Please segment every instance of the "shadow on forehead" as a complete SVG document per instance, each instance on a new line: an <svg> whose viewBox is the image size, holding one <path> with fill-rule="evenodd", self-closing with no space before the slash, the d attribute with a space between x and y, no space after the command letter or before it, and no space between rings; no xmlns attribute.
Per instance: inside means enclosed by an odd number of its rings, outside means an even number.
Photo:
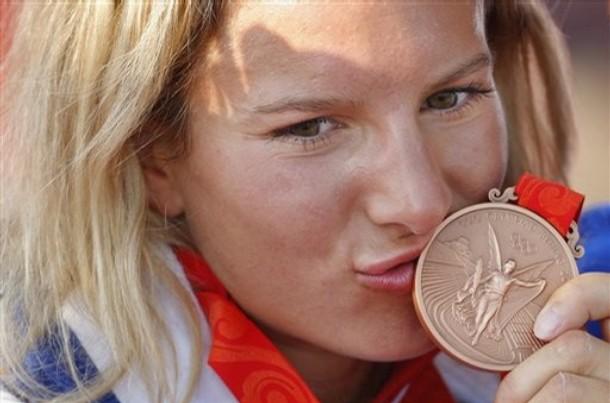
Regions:
<svg viewBox="0 0 610 403"><path fill-rule="evenodd" d="M387 95L397 91L397 86L409 82L420 93L421 86L434 84L438 86L448 84L439 80L443 77L447 82L492 63L486 49L481 46L478 53L471 55L464 51L464 57L471 57L467 60L435 50L414 51L411 60L403 60L404 65L392 64L389 69L385 62L373 67L361 66L341 56L321 51L297 50L281 36L258 24L248 29L242 36L236 49L228 46L217 46L200 77L202 81L198 106L214 104L212 114L229 116L237 111L245 112L278 111L277 107L270 106L288 98L312 98L321 105L326 97L329 102L343 100L343 104L360 105L374 92L383 91ZM451 74L440 76L441 70ZM453 71L447 71L451 66L455 67ZM460 48L456 42L454 49ZM396 60L401 55L394 55Z"/></svg>
<svg viewBox="0 0 610 403"><path fill-rule="evenodd" d="M338 74L349 77L360 77L367 73L372 73L343 58L329 53L296 50L284 38L265 27L259 25L250 28L243 34L237 49L226 46L214 50L214 58L207 63L205 68L200 74L201 86L198 90L199 94L197 107L208 107L211 101L206 95L214 94L215 101L214 114L229 116L237 110L253 110L270 100L268 96L264 100L259 96L261 87L274 87L275 99L286 98L293 95L297 88L313 88L319 84L319 80L329 79ZM289 83L287 76L294 77L294 86L277 87L282 81ZM343 89L338 86L328 90L338 96L342 95Z"/></svg>

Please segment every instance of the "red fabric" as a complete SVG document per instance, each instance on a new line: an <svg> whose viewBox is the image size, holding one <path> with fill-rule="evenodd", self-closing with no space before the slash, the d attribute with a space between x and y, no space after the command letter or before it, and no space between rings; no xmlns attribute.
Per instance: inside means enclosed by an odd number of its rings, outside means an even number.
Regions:
<svg viewBox="0 0 610 403"><path fill-rule="evenodd" d="M0 0L0 62L3 62L6 55L12 43L13 33L15 26L14 18L19 9L19 3L14 1ZM0 76L0 81L2 81L2 76Z"/></svg>
<svg viewBox="0 0 610 403"><path fill-rule="evenodd" d="M212 345L208 363L215 371L239 401L251 403L273 402L298 403L319 402L296 371L271 342L239 308L232 300L220 282L200 256L189 250L177 249L176 254L182 265L209 323L212 335ZM432 363L434 352L415 359L397 364L391 377L375 400L375 403L391 403L405 385L409 385L407 393L400 401L404 403L428 402L433 403L449 403L453 401L443 382Z"/></svg>
<svg viewBox="0 0 610 403"><path fill-rule="evenodd" d="M550 223L565 237L572 221L577 220L580 214L584 200L584 196L572 190L561 184L544 180L525 172L520 178L516 186L515 191L518 197L517 204L538 214L544 218Z"/></svg>
<svg viewBox="0 0 610 403"><path fill-rule="evenodd" d="M285 401L290 402L318 402L291 366L259 329L249 320L231 300L224 288L203 260L196 254L187 250L179 250L177 256L184 266L187 277L191 283L195 294L205 314L210 326L213 342L208 360L209 365L214 369L236 398L241 402Z"/></svg>

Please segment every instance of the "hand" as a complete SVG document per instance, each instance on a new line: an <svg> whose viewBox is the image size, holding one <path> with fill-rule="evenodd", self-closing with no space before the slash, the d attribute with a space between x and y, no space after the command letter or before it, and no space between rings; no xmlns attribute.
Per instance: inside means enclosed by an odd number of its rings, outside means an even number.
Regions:
<svg viewBox="0 0 610 403"><path fill-rule="evenodd" d="M496 396L496 403L550 403L555 402L606 403L610 401L610 274L600 273L588 273L571 280L556 290L538 316L533 330L538 338L550 342L534 353L510 372L501 383ZM604 340L597 339L581 329L587 320L601 320L602 333Z"/></svg>

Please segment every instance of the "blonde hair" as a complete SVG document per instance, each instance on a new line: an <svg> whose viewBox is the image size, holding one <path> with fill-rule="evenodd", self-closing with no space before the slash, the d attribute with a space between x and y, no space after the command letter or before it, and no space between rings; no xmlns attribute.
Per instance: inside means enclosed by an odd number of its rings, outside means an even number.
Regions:
<svg viewBox="0 0 610 403"><path fill-rule="evenodd" d="M3 165L0 226L0 381L26 395L33 390L46 401L89 401L104 394L130 368L137 366L157 400L177 401L170 393L172 380L164 379L165 361L157 346L168 332L158 314L152 283L160 279L180 298L189 318L195 352L202 353L202 342L194 304L157 252L160 243L188 242L176 226L167 226L162 217L148 206L138 151L157 139L174 143L178 152L187 152L189 142L185 132L194 65L219 25L222 2L186 0L165 2L23 2L12 45L1 72L6 75L2 88L6 101L0 118L7 132L2 133ZM563 180L569 143L574 130L566 83L566 60L559 33L543 6L534 2L486 0L485 5L487 37L496 61L495 75L506 113L510 139L509 184L524 170ZM65 350L69 351L68 329L62 320L61 308L72 293L77 293L109 342L114 365L87 384L78 383L75 393L61 396L45 390L29 378L23 365L24 354L57 325ZM189 392L181 401L188 401L201 372L201 360L193 359ZM76 370L71 354L65 357L76 380Z"/></svg>
<svg viewBox="0 0 610 403"><path fill-rule="evenodd" d="M569 152L574 144L576 133L570 90L568 53L561 33L542 1L501 1L485 0L487 40L495 59L494 76L504 108L509 136L509 159L508 174L504 184L513 185L525 170L550 179L565 182L567 178Z"/></svg>

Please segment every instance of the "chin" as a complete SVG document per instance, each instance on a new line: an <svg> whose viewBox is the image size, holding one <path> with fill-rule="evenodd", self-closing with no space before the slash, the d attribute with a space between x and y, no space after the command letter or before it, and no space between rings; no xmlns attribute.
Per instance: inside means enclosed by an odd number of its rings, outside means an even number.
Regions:
<svg viewBox="0 0 610 403"><path fill-rule="evenodd" d="M421 327L415 331L412 331L407 334L400 332L395 333L389 332L378 337L373 342L369 341L364 345L360 345L357 352L352 351L352 354L347 354L356 358L367 361L376 362L387 362L402 361L418 357L438 348Z"/></svg>
<svg viewBox="0 0 610 403"><path fill-rule="evenodd" d="M383 362L402 361L415 358L420 356L437 348L429 338L421 338L416 341L411 340L407 343L397 343L391 348L384 348L376 352L370 352L372 353L369 361Z"/></svg>

